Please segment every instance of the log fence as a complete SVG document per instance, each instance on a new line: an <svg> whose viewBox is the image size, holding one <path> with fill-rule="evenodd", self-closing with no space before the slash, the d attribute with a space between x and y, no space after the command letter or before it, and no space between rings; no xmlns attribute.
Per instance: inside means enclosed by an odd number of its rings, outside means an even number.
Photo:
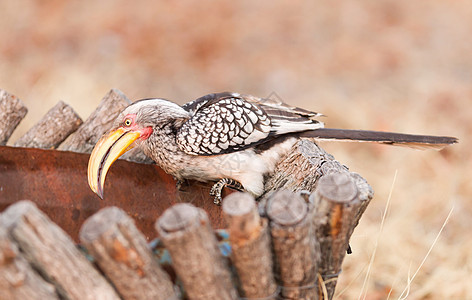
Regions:
<svg viewBox="0 0 472 300"><path fill-rule="evenodd" d="M155 215L155 241L149 243L139 228L139 220L133 218L133 213L117 207L106 207L96 212L81 225L79 236L80 246L31 201L19 199L0 214L0 299L263 299L332 299L344 257L349 248L349 239L373 195L372 189L360 175L353 173L310 140L302 139L293 148L290 154L278 164L274 173L267 179L264 195L257 201L249 194L236 192L225 197L221 209L226 225L224 232L228 238L221 240L210 222L211 216L204 210L189 203L178 203ZM102 134L110 128L115 117L130 101L119 90L111 90L104 98L95 112L83 122L68 104L60 102L52 109L29 131L13 145L89 153ZM26 113L26 108L18 98L0 89L0 144L5 145L13 131ZM136 151L128 155L125 159L141 162L150 162L142 153ZM158 255L152 245L162 245ZM171 264L163 263L163 257L170 257ZM230 249L229 253L220 249Z"/></svg>

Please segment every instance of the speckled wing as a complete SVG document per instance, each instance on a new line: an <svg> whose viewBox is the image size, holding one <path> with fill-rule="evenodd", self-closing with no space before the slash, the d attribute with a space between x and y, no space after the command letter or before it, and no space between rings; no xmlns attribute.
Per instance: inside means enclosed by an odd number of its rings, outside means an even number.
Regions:
<svg viewBox="0 0 472 300"><path fill-rule="evenodd" d="M177 134L176 139L177 143L182 150L188 154L201 155L210 155L227 153L237 151L246 148L251 145L259 143L269 137L272 127L270 118L265 111L257 105L248 101L236 94L224 93L212 94L202 97L183 106L183 108L192 113L192 117L182 125Z"/></svg>
<svg viewBox="0 0 472 300"><path fill-rule="evenodd" d="M275 135L280 135L288 133L293 133L316 129L324 127L324 124L315 118L323 115L319 113L310 111L305 109L289 105L278 99L266 98L261 98L249 95L243 95L245 100L259 107L266 112L266 114L270 117L272 125L272 130Z"/></svg>

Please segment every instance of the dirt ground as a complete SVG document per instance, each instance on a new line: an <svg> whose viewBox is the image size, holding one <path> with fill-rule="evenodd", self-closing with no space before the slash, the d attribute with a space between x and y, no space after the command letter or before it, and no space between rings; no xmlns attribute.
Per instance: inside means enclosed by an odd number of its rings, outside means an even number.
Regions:
<svg viewBox="0 0 472 300"><path fill-rule="evenodd" d="M375 190L375 196L350 241L354 253L346 257L336 293L336 299L374 299L399 298L402 294L410 299L472 299L472 235L472 185L467 181L472 177L471 144L472 124L472 4L468 1L389 0L337 1L223 1L110 1L49 1L17 0L0 2L0 87L21 98L29 108L29 113L12 138L10 144L18 138L59 100L70 103L85 120L109 89L118 88L131 98L160 97L182 103L211 92L228 91L267 96L274 92L286 102L328 115L324 120L328 127L367 129L456 136L461 143L438 152L366 144L326 143L320 144L340 161L366 178ZM451 209L452 214L428 256L427 254ZM382 226L382 215L387 212Z"/></svg>

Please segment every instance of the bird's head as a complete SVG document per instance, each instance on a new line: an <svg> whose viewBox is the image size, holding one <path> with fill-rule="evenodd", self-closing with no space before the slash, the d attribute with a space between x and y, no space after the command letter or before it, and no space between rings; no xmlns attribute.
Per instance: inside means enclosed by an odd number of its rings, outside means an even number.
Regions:
<svg viewBox="0 0 472 300"><path fill-rule="evenodd" d="M103 135L94 147L89 160L88 169L88 182L91 189L101 198L103 198L103 188L107 172L113 163L124 153L146 141L154 132L158 128L175 121L187 117L188 113L175 103L161 99L146 99L137 101L130 105L119 114L112 129Z"/></svg>

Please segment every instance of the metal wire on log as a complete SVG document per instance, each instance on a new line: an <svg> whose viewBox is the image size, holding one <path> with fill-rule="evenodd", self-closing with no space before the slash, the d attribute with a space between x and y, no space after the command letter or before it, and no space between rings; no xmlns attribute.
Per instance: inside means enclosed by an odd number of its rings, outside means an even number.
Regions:
<svg viewBox="0 0 472 300"><path fill-rule="evenodd" d="M60 101L46 113L41 120L32 127L19 139L15 142L14 146L21 147L25 147L49 149L54 149L58 147L60 143L64 141L68 136L79 128L83 121L71 107L62 101Z"/></svg>
<svg viewBox="0 0 472 300"><path fill-rule="evenodd" d="M315 212L314 222L316 230L316 235L321 247L321 256L319 269L325 284L329 299L333 297L342 262L349 247L349 242L351 235L368 203L368 201L362 201L359 197L358 187L352 177L345 173L334 173L323 177L319 180L317 190L311 195L310 200L314 204Z"/></svg>
<svg viewBox="0 0 472 300"><path fill-rule="evenodd" d="M59 299L58 295L56 294L54 286L45 281L28 263L19 250L16 244L9 237L5 228L0 226L0 299L29 299L34 300L53 299Z"/></svg>
<svg viewBox="0 0 472 300"><path fill-rule="evenodd" d="M27 109L20 99L15 96L10 94L4 90L0 89L0 145L6 145L10 137L15 129L21 121L25 116L28 110Z"/></svg>
<svg viewBox="0 0 472 300"><path fill-rule="evenodd" d="M218 247L216 238L211 227L206 212L188 203L181 203L173 206L165 211L156 223L156 228L165 246L169 252L172 259L173 268L183 284L186 293L189 299L203 299L208 300L213 299L217 300L234 299L238 298L237 292L231 281L231 276L227 264Z"/></svg>
<svg viewBox="0 0 472 300"><path fill-rule="evenodd" d="M33 267L48 281L54 284L61 298L68 299L120 299L113 288L98 272L78 249L71 239L60 227L55 224L30 201L25 200L12 205L2 213L0 220L3 227L7 228L10 236L20 248L24 256Z"/></svg>
<svg viewBox="0 0 472 300"><path fill-rule="evenodd" d="M290 299L318 299L317 262L317 244L314 233L312 212L305 201L301 196L286 190L282 190L274 193L269 199L266 205L266 213L270 220L270 229L275 260L275 269L276 277L281 288L281 294L283 298Z"/></svg>
<svg viewBox="0 0 472 300"><path fill-rule="evenodd" d="M79 237L81 242L93 257L100 268L106 276L114 285L123 299L177 299L172 283L167 273L163 271L149 248L144 236L136 227L132 218L119 208L115 207L108 207L101 210L85 221L81 229Z"/></svg>
<svg viewBox="0 0 472 300"><path fill-rule="evenodd" d="M222 208L228 225L229 240L231 245L231 260L236 269L238 275L240 295L248 299L269 299L276 296L277 290L277 286L274 279L273 270L273 263L268 223L266 219L261 219L258 213L255 201L251 194L237 192L231 194L225 198Z"/></svg>

